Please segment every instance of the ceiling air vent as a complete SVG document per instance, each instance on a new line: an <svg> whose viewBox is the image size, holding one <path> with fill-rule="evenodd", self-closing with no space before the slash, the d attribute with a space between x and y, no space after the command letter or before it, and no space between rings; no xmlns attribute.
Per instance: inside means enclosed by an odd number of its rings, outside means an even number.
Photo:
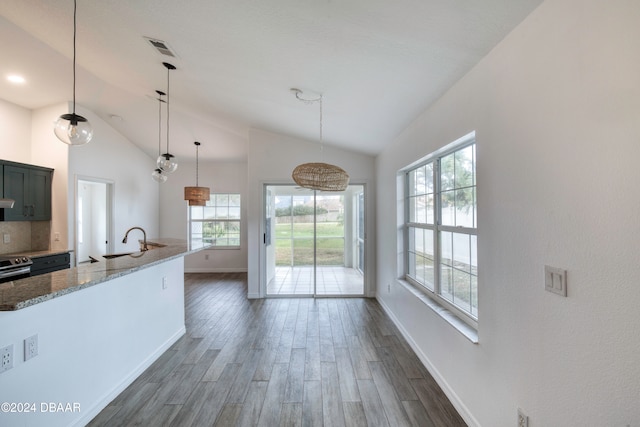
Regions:
<svg viewBox="0 0 640 427"><path fill-rule="evenodd" d="M177 56L171 49L166 42L160 40L149 38L150 37L145 37L146 40L161 54L166 56L175 57Z"/></svg>

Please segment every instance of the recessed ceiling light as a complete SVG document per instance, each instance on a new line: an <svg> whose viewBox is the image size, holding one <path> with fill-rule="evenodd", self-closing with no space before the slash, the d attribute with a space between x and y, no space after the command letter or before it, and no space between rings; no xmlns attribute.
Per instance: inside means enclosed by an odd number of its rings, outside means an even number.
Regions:
<svg viewBox="0 0 640 427"><path fill-rule="evenodd" d="M17 75L8 75L7 78L8 81L15 84L23 84L27 81L26 80L23 76Z"/></svg>

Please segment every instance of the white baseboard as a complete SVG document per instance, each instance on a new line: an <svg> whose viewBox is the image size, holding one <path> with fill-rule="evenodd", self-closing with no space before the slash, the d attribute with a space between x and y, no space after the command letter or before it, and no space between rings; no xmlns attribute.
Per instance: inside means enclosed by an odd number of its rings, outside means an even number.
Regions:
<svg viewBox="0 0 640 427"><path fill-rule="evenodd" d="M108 392L85 412L83 407L84 415L79 419L71 425L80 427L85 426L107 406L116 397L121 393L153 363L179 339L186 333L186 327L184 326L173 335L144 360L126 377L110 391Z"/></svg>
<svg viewBox="0 0 640 427"><path fill-rule="evenodd" d="M225 267L217 268L209 268L211 267L203 268L189 268L185 267L184 273L245 273L249 270L246 268L239 268L235 267L223 268Z"/></svg>
<svg viewBox="0 0 640 427"><path fill-rule="evenodd" d="M427 357L389 307L385 304L383 300L376 297L376 299L380 304L396 326L424 365L464 420L469 427L481 427L479 423L460 399L456 392L450 386L444 378Z"/></svg>

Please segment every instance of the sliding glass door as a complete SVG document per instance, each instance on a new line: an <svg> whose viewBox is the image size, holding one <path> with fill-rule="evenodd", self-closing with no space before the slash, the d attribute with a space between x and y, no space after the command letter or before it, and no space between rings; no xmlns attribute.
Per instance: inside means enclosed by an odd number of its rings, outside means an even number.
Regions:
<svg viewBox="0 0 640 427"><path fill-rule="evenodd" d="M268 296L325 296L364 295L364 185L352 185L342 192L319 192L290 185L266 185L265 190L265 246L266 292Z"/></svg>

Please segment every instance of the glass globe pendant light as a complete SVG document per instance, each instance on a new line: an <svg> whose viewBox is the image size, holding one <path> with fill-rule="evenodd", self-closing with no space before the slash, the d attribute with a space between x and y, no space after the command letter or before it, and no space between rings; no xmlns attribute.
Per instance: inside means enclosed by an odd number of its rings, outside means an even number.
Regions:
<svg viewBox="0 0 640 427"><path fill-rule="evenodd" d="M87 143L93 138L93 130L87 119L82 116L76 114L75 110L76 106L76 8L77 10L76 0L74 0L73 25L73 108L71 114L64 114L59 117L55 123L54 128L54 132L57 138L69 145L82 145Z"/></svg>
<svg viewBox="0 0 640 427"><path fill-rule="evenodd" d="M166 140L166 153L160 155L157 159L157 165L159 169L166 173L170 173L174 172L177 168L177 163L174 156L169 152L169 133L170 115L169 102L170 98L169 81L169 75L171 70L175 70L177 68L175 66L169 63L163 62L163 64L167 69L167 121L166 125L167 129Z"/></svg>
<svg viewBox="0 0 640 427"><path fill-rule="evenodd" d="M158 153L160 156L161 150L161 128L162 130L161 121L162 103L166 102L162 98L162 96L166 95L163 91L155 90L158 95L159 107L159 123L158 130L159 128L158 137ZM159 183L163 183L167 181L167 175L162 173L162 171L160 168L156 168L151 175L153 180Z"/></svg>

